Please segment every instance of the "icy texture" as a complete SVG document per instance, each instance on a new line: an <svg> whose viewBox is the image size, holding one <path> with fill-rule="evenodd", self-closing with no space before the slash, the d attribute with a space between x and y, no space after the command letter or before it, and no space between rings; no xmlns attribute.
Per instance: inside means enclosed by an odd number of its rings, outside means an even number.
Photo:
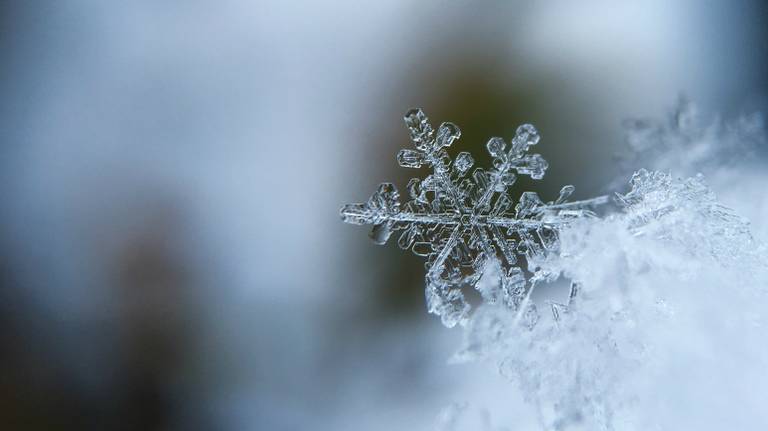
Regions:
<svg viewBox="0 0 768 431"><path fill-rule="evenodd" d="M535 409L542 430L593 430L768 429L768 414L763 405L768 393L768 341L765 330L768 320L768 252L742 217L721 202L699 172L715 173L718 195L724 192L764 228L766 175L762 167L745 176L739 172L755 160L750 159L765 136L758 115L732 122L704 124L689 104L682 103L670 123L635 122L630 129L631 161L652 168L638 170L614 198L618 211L603 218L594 217L587 206L603 202L605 198L566 204L573 187L565 186L559 199L544 204L535 193L525 192L513 204L507 190L519 174L541 179L546 169L546 161L526 151L539 140L532 126L521 127L511 146L496 137L488 142L488 151L494 158L493 170L471 170L475 160L465 152L450 160L444 148L459 136L458 128L447 124L435 133L419 110L406 117L416 149L404 150L397 157L402 166L432 168L431 176L409 181L410 201L401 207L395 187L384 183L367 203L344 206L342 215L347 222L375 225L371 237L383 244L397 230L401 246L427 257L427 295L430 311L441 315L446 325L465 324L465 342L455 361L490 360ZM446 429L482 429L487 420L472 421L464 404L443 410L438 425ZM471 315L461 290L469 285L479 292L484 301ZM562 286L562 296L531 295L536 285ZM746 189L759 190L751 199L744 197Z"/></svg>
<svg viewBox="0 0 768 431"><path fill-rule="evenodd" d="M414 178L408 182L408 201L401 206L397 189L390 183L382 183L366 203L344 205L340 211L342 219L349 223L374 225L370 237L378 244L384 244L397 231L399 246L427 259L426 299L429 312L439 315L446 326L451 327L468 321L470 307L462 291L465 286L477 288L486 303L499 303L514 311L515 318L531 327L538 321L538 312L528 298L537 284L558 276L538 266L535 262L545 261L548 254L558 249L558 231L576 219L593 217L590 207L607 201L606 197L568 203L568 197L575 191L573 186L564 186L556 200L545 202L534 192L524 192L516 203L509 191L519 175L527 175L534 179L542 179L549 165L540 154L528 154L530 147L539 143L540 137L533 125L526 124L519 127L510 143L499 137L491 138L487 143L487 150L493 158L493 168L472 168L474 161L470 153L462 152L452 161L446 149L462 134L453 123L442 123L435 132L421 109L412 109L404 117L414 148L401 150L396 157L402 167L411 168L428 167L433 172L424 179ZM489 268L495 271L494 281L480 288L477 283Z"/></svg>
<svg viewBox="0 0 768 431"><path fill-rule="evenodd" d="M755 416L768 382L764 372L768 364L764 330L766 322L765 302L768 285L768 262L765 247L752 240L747 222L719 203L700 176L681 181L665 173L640 170L631 178L631 190L616 197L623 211L604 219L583 219L561 230L558 256L549 255L547 270L573 280L579 294L572 295L568 304L553 304L553 319L533 327L519 324L507 311L492 305L482 305L469 321L464 349L455 358L461 361L483 358L495 362L502 374L516 382L527 399L537 407L542 429L629 430L664 429L721 429L727 423L734 429L761 429L768 426L767 415Z"/></svg>
<svg viewBox="0 0 768 431"><path fill-rule="evenodd" d="M614 190L623 189L626 172L632 172L640 168L665 172L681 177L693 177L700 173L706 176L709 185L722 201L753 221L762 220L768 212L768 202L765 191L765 167L768 144L763 117L760 113L721 118L719 115L709 116L700 113L695 104L681 98L666 120L653 119L631 120L625 122L626 138L625 151L619 155L621 171L620 180L611 185ZM752 234L764 241L768 240L768 224L758 223L752 229Z"/></svg>
<svg viewBox="0 0 768 431"><path fill-rule="evenodd" d="M701 174L683 181L673 179L670 174L642 169L634 174L630 181L631 189L627 194L617 195L617 199L624 206L629 231L636 235L651 234L660 239L675 240L691 254L701 258L716 257L719 264L730 264L735 259L743 259L754 247L754 241L750 233L748 220L738 216L729 208L719 203L713 193L705 183ZM690 219L693 214L699 222L694 226L690 226ZM656 222L664 219L664 223Z"/></svg>

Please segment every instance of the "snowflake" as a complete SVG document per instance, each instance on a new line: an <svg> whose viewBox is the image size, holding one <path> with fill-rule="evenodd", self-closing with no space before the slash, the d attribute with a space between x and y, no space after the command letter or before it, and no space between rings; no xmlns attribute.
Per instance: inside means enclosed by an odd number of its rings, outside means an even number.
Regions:
<svg viewBox="0 0 768 431"><path fill-rule="evenodd" d="M427 259L426 298L429 312L439 315L446 326L451 327L467 321L471 309L461 289L469 286L478 290L484 301L491 303L501 302L516 312L517 319L532 327L539 318L530 296L537 283L554 280L558 275L536 264L558 248L558 230L575 219L595 216L589 207L607 202L607 196L576 202L566 201L575 189L570 185L562 187L558 199L544 203L536 192L523 192L516 204L508 192L519 175L527 175L536 180L543 179L548 164L540 154L528 154L529 148L539 142L540 137L534 126L527 124L520 126L509 146L503 138L493 137L487 143L487 150L493 158L493 169L476 168L469 174L475 161L468 152L460 152L452 161L446 149L462 134L456 125L445 122L435 131L421 109L411 109L404 117L415 149L403 149L396 155L400 166L408 168L429 167L433 172L424 179L412 178L407 187L411 200L401 205L396 187L390 183L382 183L366 203L346 204L340 211L342 220L348 223L374 225L370 237L378 244L385 244L394 232L401 231L398 241L399 246ZM499 275L498 283L478 283L484 273ZM520 257L526 264L523 269Z"/></svg>

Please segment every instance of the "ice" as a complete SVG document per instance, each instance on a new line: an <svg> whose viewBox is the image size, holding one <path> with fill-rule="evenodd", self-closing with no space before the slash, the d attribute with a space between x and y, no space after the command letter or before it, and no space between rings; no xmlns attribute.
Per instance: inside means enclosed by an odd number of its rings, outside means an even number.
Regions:
<svg viewBox="0 0 768 431"><path fill-rule="evenodd" d="M765 137L757 118L705 127L691 106L683 103L668 124L634 122L629 139L634 152L624 160L643 162L613 197L612 211L597 217L592 208L609 201L605 196L569 203L575 187L564 186L555 200L545 201L535 192L527 190L514 199L511 188L520 174L539 180L549 167L541 155L527 153L540 139L533 125L521 126L509 144L501 138L491 138L485 145L493 160L491 169L475 168L471 155L461 152L452 163L446 149L461 134L456 126L446 122L435 133L421 110L411 110L405 117L415 149L406 149L403 166L415 166L415 160L432 170L424 179L414 178L407 185L409 200L401 205L394 185L384 182L367 203L346 205L340 210L344 222L373 226L373 240L382 244L396 232L399 246L427 259L426 296L428 312L439 315L446 326L463 325L465 341L455 361L488 361L513 383L534 410L543 430L767 429L768 417L762 404L768 394L768 351L764 329L768 326L768 248L754 236L749 222L720 201L700 170L732 164L737 169ZM561 297L536 297L537 286L563 286ZM466 289L476 289L483 301L472 311L465 297ZM443 416L448 427L461 412L453 410ZM723 187L736 202L743 190ZM762 173L751 187L763 189L766 176Z"/></svg>
<svg viewBox="0 0 768 431"><path fill-rule="evenodd" d="M766 414L755 415L752 404L766 395L763 388L768 382L763 369L768 365L764 328L768 321L764 306L768 292L768 253L765 246L752 238L747 221L719 202L702 177L678 178L664 172L639 170L631 177L628 190L615 196L619 211L602 218L580 218L558 230L558 249L531 257L529 261L541 266L528 282L542 274L563 275L572 281L566 301L548 301L549 314L534 312L545 304L516 305L526 310L520 317L487 300L467 321L464 346L455 359L461 361L487 360L496 365L501 373L514 382L538 413L542 429L644 430L649 429L711 429L707 422L733 416L717 409L725 405L760 428L768 423ZM682 405L700 412L691 418Z"/></svg>
<svg viewBox="0 0 768 431"><path fill-rule="evenodd" d="M460 152L452 163L446 150L462 133L453 123L442 123L435 133L426 116L420 109L412 109L404 117L414 148L401 150L397 156L398 164L408 168L429 167L433 172L424 179L413 178L408 184L408 195L412 198L401 207L395 187L389 183L383 183L366 204L350 204L341 208L341 219L348 223L373 225L372 238L377 244L384 244L394 232L400 231L397 245L427 258L426 301L429 312L439 315L446 326L451 327L468 321L470 308L461 290L468 287L477 289L477 283L490 262L499 267L499 283L505 304L517 312L531 328L539 319L534 306L518 309L535 285L529 281L543 278L546 274L536 274L533 265L523 268L521 264L557 248L557 231L577 218L594 216L588 208L606 202L604 197L565 204L574 186L565 186L555 202L544 203L535 192L524 192L516 205L508 190L520 175L528 175L535 180L543 178L548 165L540 154L527 154L528 148L539 143L540 137L534 126L527 124L519 127L509 146L503 138L495 137L488 140L487 149L493 157L493 169L476 168L471 176L467 174L475 162L468 152Z"/></svg>

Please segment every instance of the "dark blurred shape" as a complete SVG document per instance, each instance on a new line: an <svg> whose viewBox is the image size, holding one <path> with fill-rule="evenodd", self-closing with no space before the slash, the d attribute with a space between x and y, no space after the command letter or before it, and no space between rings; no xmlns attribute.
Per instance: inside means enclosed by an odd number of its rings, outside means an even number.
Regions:
<svg viewBox="0 0 768 431"><path fill-rule="evenodd" d="M117 382L116 400L119 408L116 417L124 418L118 426L127 429L168 429L178 412L173 411L177 406L173 392L174 385L182 376L192 352L189 345L193 338L193 315L190 311L190 277L172 246L174 239L174 226L179 220L178 214L165 208L155 208L145 225L140 227L114 251L115 262L113 286L117 289L116 295L118 318L117 348L118 368L123 370Z"/></svg>
<svg viewBox="0 0 768 431"><path fill-rule="evenodd" d="M183 377L192 353L194 315L191 295L194 290L183 254L179 254L177 227L180 220L178 210L160 201L141 208L129 217L135 222L134 229L117 235L101 246L104 259L113 263L107 269L105 286L115 305L102 304L115 314L105 313L106 321L84 320L77 316L45 316L46 311L35 304L30 304L23 293L24 286L16 284L6 267L0 313L0 368L13 371L0 380L0 411L5 429L136 429L159 430L172 428L179 415L176 386ZM79 337L72 344L60 345L57 334ZM82 349L86 351L69 351L61 359L59 349ZM75 376L82 373L91 374L84 380ZM86 383L94 378L96 387Z"/></svg>

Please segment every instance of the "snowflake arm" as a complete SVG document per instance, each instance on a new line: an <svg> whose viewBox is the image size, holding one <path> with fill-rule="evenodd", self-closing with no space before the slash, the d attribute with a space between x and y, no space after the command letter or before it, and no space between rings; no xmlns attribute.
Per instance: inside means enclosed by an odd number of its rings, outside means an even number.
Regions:
<svg viewBox="0 0 768 431"><path fill-rule="evenodd" d="M558 230L575 218L594 216L590 208L607 202L607 196L576 202L566 201L574 190L573 186L564 186L555 201L544 203L535 192L524 192L516 203L509 195L509 189L520 175L527 175L536 180L542 179L549 165L540 154L528 154L528 150L539 142L540 137L533 125L526 124L519 127L509 146L503 138L491 137L486 147L493 159L493 168L487 171L478 167L468 176L475 161L468 152L460 152L453 161L446 150L462 133L453 123L442 123L435 132L422 110L413 108L404 117L414 148L401 150L397 156L398 163L405 168L429 167L433 172L424 179L414 178L408 182L409 201L401 206L398 191L392 183L382 183L366 203L346 204L340 211L342 220L348 223L373 226L371 237L377 244L384 244L395 231L402 231L398 240L399 246L427 258L426 295L428 310L440 316L444 324L450 327L466 321L470 309L461 290L465 286L476 287L488 264L498 265L500 277L497 289L485 289L480 293L485 301L494 302L498 300L535 322L535 308L531 308L528 299L537 281L547 278L547 274L538 271L532 264L535 259L558 248ZM521 267L521 257L527 264L526 270Z"/></svg>

